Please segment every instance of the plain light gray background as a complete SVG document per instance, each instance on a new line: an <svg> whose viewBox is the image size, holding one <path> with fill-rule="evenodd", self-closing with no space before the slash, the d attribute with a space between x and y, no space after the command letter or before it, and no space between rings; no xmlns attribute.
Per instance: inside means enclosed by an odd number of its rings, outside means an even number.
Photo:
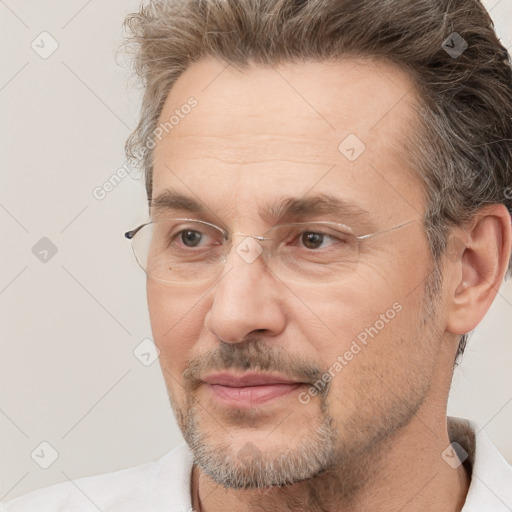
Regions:
<svg viewBox="0 0 512 512"><path fill-rule="evenodd" d="M101 201L94 198L92 193L124 164L123 143L136 122L140 95L128 82L128 69L116 65L115 54L120 41L123 16L139 8L136 0L41 2L0 0L0 30L2 61L0 72L1 173L0 204L0 307L1 323L0 392L0 501L7 500L34 489L64 480L111 471L159 458L182 440L173 418L158 361L146 367L132 353L143 339L152 337L146 308L144 275L135 264L123 232L146 219L145 193L141 181L127 177ZM455 373L449 413L477 420L506 457L512 462L512 373L512 280L503 286L490 312L472 337L461 367ZM496 22L500 36L507 47L512 49L512 0L493 0L485 2ZM49 469L40 468L52 453L42 442L48 442L59 454ZM58 251L53 255L48 241L39 241L46 236ZM46 55L57 41L58 47L51 56Z"/></svg>

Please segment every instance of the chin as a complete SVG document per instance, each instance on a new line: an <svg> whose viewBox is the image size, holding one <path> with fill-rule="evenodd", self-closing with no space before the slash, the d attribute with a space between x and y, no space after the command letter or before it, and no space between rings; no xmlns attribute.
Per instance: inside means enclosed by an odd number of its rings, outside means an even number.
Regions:
<svg viewBox="0 0 512 512"><path fill-rule="evenodd" d="M303 428L297 433L296 422L289 421L286 430L279 426L273 425L273 429L258 430L237 427L225 429L217 425L204 429L197 411L191 410L183 434L194 455L195 461L204 473L217 483L227 488L246 489L288 485L312 478L332 467L335 463L335 449L336 433L332 428L332 420L326 417L315 426Z"/></svg>

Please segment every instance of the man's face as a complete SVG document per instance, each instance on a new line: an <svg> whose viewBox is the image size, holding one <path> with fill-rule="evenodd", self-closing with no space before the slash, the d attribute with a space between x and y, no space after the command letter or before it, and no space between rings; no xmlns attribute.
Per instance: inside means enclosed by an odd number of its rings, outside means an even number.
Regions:
<svg viewBox="0 0 512 512"><path fill-rule="evenodd" d="M361 241L357 263L326 282L307 275L285 279L268 269L262 256L249 263L235 249L245 236L235 235L222 276L207 283L168 284L149 278L147 285L151 323L171 401L183 433L203 470L222 484L241 488L307 480L336 463L348 465L376 449L411 420L434 390L443 325L441 317L429 317L425 308L425 284L432 266L421 220L395 230ZM347 224L359 235L382 231L423 215L425 204L420 185L405 161L403 143L410 124L415 93L407 76L387 64L347 60L338 62L289 64L275 68L255 66L241 73L212 60L196 62L181 76L167 99L160 121L164 124L192 95L198 103L158 144L155 150L153 200L170 190L202 204L202 214L184 209L160 210L157 217L188 217L220 225L232 233L259 235L283 219L262 215L262 209L285 198L308 199L325 193L352 204L352 208L313 216L299 211L286 221L331 221ZM254 380L238 381L244 374Z"/></svg>

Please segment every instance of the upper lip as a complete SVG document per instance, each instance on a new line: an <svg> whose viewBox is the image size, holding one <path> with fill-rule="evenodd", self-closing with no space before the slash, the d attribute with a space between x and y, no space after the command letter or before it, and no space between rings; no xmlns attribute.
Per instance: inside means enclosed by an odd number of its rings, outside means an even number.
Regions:
<svg viewBox="0 0 512 512"><path fill-rule="evenodd" d="M246 373L242 375L236 375L231 373L223 372L221 373L210 374L202 378L203 381L209 384L214 384L232 387L242 387L262 385L281 384L295 384L300 383L300 381L277 375L258 373Z"/></svg>

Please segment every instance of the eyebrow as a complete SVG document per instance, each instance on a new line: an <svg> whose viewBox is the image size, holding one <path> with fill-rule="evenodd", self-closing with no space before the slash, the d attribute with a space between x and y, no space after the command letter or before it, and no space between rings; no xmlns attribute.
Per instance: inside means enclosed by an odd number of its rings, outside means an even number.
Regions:
<svg viewBox="0 0 512 512"><path fill-rule="evenodd" d="M340 198L330 194L323 193L305 197L282 197L271 203L261 207L259 211L260 217L271 223L286 220L298 220L305 218L326 216L335 217L339 222L347 218L353 219L360 217L367 221L370 213L352 200ZM210 209L195 199L168 189L163 192L151 201L151 211L157 213L173 211L183 211L188 213L201 214L211 213Z"/></svg>
<svg viewBox="0 0 512 512"><path fill-rule="evenodd" d="M205 207L194 199L175 192L171 190L166 190L153 199L151 200L150 209L157 212L171 210L182 210L197 213L204 213Z"/></svg>
<svg viewBox="0 0 512 512"><path fill-rule="evenodd" d="M291 197L280 198L275 202L266 206L260 210L261 217L271 220L285 220L307 217L335 216L342 220L348 217L352 218L357 217L368 217L370 212L350 200L344 199L328 194L324 193L301 198Z"/></svg>

